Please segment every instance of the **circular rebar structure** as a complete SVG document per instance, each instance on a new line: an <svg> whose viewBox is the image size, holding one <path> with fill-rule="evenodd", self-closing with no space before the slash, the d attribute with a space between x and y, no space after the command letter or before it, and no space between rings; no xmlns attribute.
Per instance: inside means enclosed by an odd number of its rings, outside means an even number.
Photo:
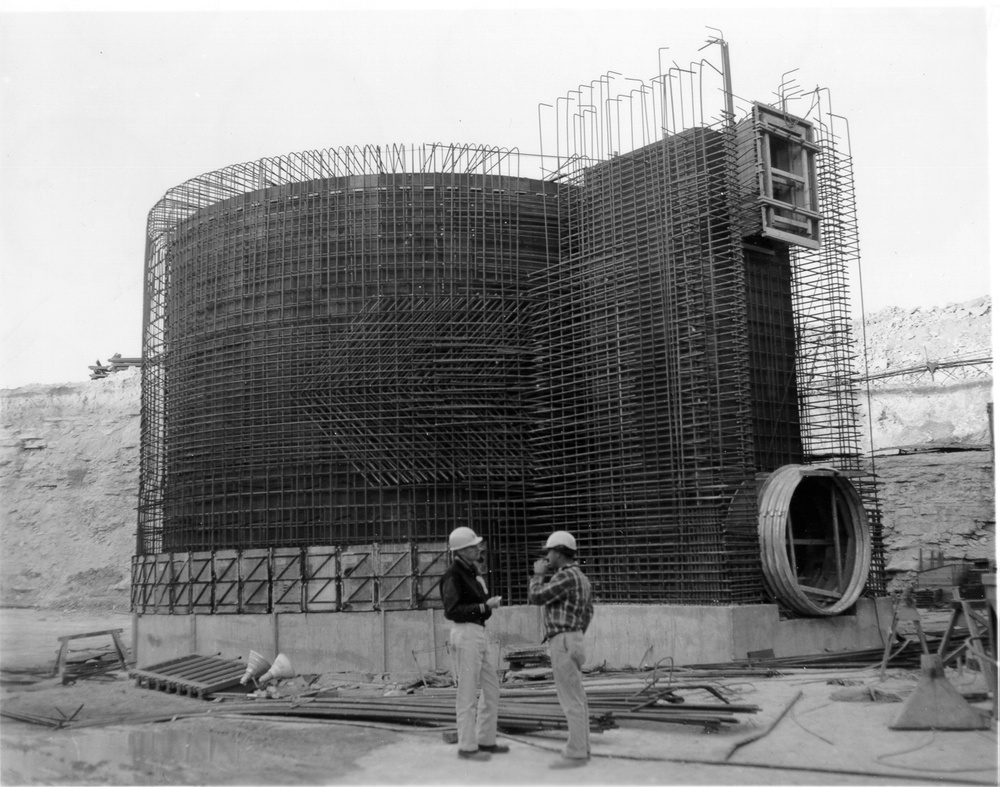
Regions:
<svg viewBox="0 0 1000 787"><path fill-rule="evenodd" d="M546 252L557 244L554 184L516 176L517 158L484 148L399 152L398 173L364 150L342 165L355 173L275 184L270 172L225 171L212 174L214 189L195 181L170 194L157 209L168 214L163 233L154 234L147 275L157 278L147 327L144 448L148 467L163 468L159 491L147 476L139 550L167 552L441 540L457 525L471 525L495 535L495 547L522 536L525 525L525 451L532 303L528 280L546 265ZM236 191L240 174L265 186L213 202L226 185ZM172 209L183 197L190 207L181 217ZM409 171L435 163L445 171Z"/></svg>
<svg viewBox="0 0 1000 787"><path fill-rule="evenodd" d="M868 579L872 548L867 513L858 492L845 475L830 467L787 465L769 475L759 494L761 558L767 583L776 598L795 611L808 616L832 616L846 611L859 599Z"/></svg>
<svg viewBox="0 0 1000 787"><path fill-rule="evenodd" d="M807 487L833 494L831 536L851 548L833 550L837 582L799 572L816 555L794 551L791 577L772 569L767 582L788 582L787 604L806 615L832 615L854 602L860 568L874 562L868 590L883 588L877 498L861 467L850 371L844 265L851 238L803 252L744 223L742 204L754 204L760 129L749 120L687 128L635 149L596 159L577 153L548 159L490 147L438 145L330 149L265 159L208 173L170 190L149 215L146 262L140 502L132 606L139 611L242 612L420 609L435 605L449 531L469 525L486 539L491 588L518 604L533 554L553 529L572 530L601 602L615 603L754 604L766 598L754 480L784 464L830 464L849 474L833 481L809 477L779 503L791 521ZM824 192L851 191L837 162L827 166L822 135L816 159ZM872 546L860 534L865 512L844 485L857 485L868 508Z"/></svg>

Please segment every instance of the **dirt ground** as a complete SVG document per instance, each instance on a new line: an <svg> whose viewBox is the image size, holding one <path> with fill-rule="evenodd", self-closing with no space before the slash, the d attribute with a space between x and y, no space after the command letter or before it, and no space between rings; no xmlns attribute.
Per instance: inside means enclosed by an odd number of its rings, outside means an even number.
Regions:
<svg viewBox="0 0 1000 787"><path fill-rule="evenodd" d="M883 682L876 667L860 670L796 670L768 679L735 678L711 681L737 702L757 705L761 711L710 735L698 727L656 723L629 723L592 737L593 759L587 767L563 772L548 768L558 758L562 733L502 736L512 750L485 763L458 761L455 746L444 741L440 729L301 720L289 721L199 717L153 722L137 718L217 710L219 704L138 687L125 671L64 685L48 674L55 664L57 636L121 627L128 645L131 617L119 614L86 615L22 609L0 609L0 665L3 681L0 710L54 718L121 719L112 725L58 729L3 718L0 724L0 780L4 785L299 784L637 784L691 785L818 784L852 785L941 783L997 784L997 726L971 731L895 731L888 728L917 684L918 670L889 670ZM949 670L947 682L964 694L985 691L979 672ZM988 712L989 702L975 705Z"/></svg>

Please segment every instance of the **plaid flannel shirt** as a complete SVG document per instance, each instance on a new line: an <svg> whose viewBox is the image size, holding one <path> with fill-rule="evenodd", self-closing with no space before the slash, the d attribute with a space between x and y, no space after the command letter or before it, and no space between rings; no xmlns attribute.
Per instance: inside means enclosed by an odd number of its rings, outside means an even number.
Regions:
<svg viewBox="0 0 1000 787"><path fill-rule="evenodd" d="M594 610L590 582L575 562L558 570L547 584L542 577L532 576L529 581L528 599L531 604L544 606L545 640L550 639L557 634L570 631L586 632L592 619Z"/></svg>

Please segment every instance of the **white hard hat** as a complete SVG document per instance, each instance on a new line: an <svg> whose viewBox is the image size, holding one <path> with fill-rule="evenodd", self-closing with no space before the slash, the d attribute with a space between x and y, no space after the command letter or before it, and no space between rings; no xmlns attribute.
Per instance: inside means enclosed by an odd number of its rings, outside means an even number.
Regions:
<svg viewBox="0 0 1000 787"><path fill-rule="evenodd" d="M483 539L476 534L470 527L459 527L452 531L449 537L449 549L456 551L481 543Z"/></svg>
<svg viewBox="0 0 1000 787"><path fill-rule="evenodd" d="M571 550L575 552L577 548L575 537L566 531L556 531L549 536L545 546L546 550L559 547Z"/></svg>

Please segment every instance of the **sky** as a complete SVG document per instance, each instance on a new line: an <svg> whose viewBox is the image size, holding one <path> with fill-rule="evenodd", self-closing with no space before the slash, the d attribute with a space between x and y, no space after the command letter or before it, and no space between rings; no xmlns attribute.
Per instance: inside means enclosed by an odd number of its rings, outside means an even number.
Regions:
<svg viewBox="0 0 1000 787"><path fill-rule="evenodd" d="M991 193L998 165L990 160L990 123L997 120L989 97L1000 5L911 5L882 7L797 4L748 9L726 6L693 9L661 2L651 7L507 2L501 10L461 4L348 6L283 4L280 12L250 3L171 3L171 12L82 5L0 0L0 389L86 380L97 360L141 355L145 230L148 213L169 189L191 178L230 165L294 152L367 144L469 143L539 152L539 106L611 71L650 82L664 59L685 63L700 58L705 41L721 32L729 47L734 94L769 103L788 71L805 89L828 88L834 111L849 121L860 235L860 268L851 272L853 309L934 307L990 294Z"/></svg>

